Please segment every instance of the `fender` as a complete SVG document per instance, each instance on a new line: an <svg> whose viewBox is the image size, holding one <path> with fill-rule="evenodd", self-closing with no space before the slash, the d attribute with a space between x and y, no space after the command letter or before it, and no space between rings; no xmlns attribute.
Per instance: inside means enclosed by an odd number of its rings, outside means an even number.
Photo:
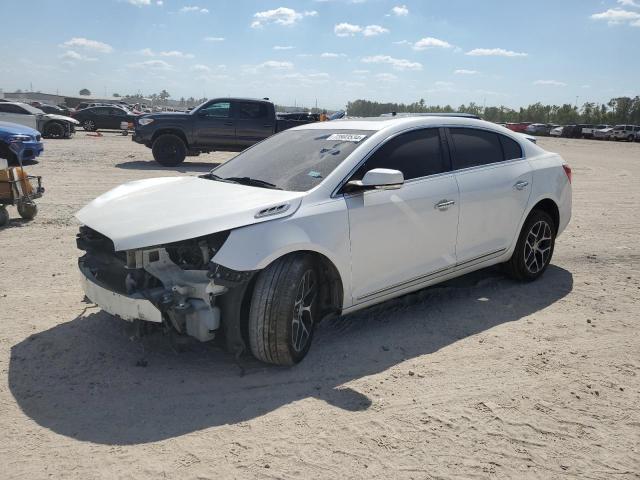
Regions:
<svg viewBox="0 0 640 480"><path fill-rule="evenodd" d="M352 302L348 212L343 198L336 198L324 203L305 208L302 206L293 216L251 225L232 230L226 242L213 258L214 262L230 269L241 271L252 271L261 270L280 257L298 251L311 251L322 255L332 262L341 277L343 288L343 308L349 307Z"/></svg>

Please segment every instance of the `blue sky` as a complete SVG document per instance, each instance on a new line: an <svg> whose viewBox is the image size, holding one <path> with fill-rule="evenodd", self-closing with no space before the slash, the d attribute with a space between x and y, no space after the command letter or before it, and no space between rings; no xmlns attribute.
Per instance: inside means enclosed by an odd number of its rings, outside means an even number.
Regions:
<svg viewBox="0 0 640 480"><path fill-rule="evenodd" d="M538 101L546 103L603 102L615 96L640 94L640 0L539 0L532 2L505 0L277 0L2 0L5 19L0 34L0 88L9 91L19 88L73 94L85 87L98 94L170 91L172 98L233 95L271 98L280 104L319 105L337 109L352 99L365 98L383 101L411 102L424 97L429 104L459 104L472 102L516 107ZM7 21L15 12L16 21Z"/></svg>

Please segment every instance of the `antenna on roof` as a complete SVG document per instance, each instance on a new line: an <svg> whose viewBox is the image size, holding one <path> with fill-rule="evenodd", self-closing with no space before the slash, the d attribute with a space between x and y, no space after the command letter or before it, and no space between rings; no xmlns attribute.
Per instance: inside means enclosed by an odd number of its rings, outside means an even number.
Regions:
<svg viewBox="0 0 640 480"><path fill-rule="evenodd" d="M269 97L263 97L263 100L269 101Z"/></svg>

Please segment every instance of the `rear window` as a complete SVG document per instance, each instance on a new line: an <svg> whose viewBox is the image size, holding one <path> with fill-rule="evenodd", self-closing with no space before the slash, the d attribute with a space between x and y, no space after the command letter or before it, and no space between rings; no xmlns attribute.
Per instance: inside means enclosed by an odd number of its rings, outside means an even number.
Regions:
<svg viewBox="0 0 640 480"><path fill-rule="evenodd" d="M288 130L272 136L241 153L212 171L216 175L223 178L248 177L270 183L281 189L291 191L306 191L318 185L363 142L374 132L361 130L315 130Z"/></svg>
<svg viewBox="0 0 640 480"><path fill-rule="evenodd" d="M504 161L501 143L497 133L477 129L461 128L451 128L450 130L455 148L454 161L454 169L461 169Z"/></svg>
<svg viewBox="0 0 640 480"><path fill-rule="evenodd" d="M504 155L504 159L507 160L518 159L523 157L521 146L517 142L510 138L503 135L498 135L503 149Z"/></svg>

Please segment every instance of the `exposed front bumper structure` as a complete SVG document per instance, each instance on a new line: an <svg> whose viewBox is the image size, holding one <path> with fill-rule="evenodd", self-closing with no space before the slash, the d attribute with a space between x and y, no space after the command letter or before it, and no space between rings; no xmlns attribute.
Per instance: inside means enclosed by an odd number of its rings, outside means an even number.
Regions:
<svg viewBox="0 0 640 480"><path fill-rule="evenodd" d="M93 274L81 258L79 261L79 267L82 275L81 278L82 286L86 296L94 303L101 307L103 310L124 320L133 321L138 319L151 322L160 323L163 321L162 312L149 300L138 294L127 295L115 292L97 280Z"/></svg>

